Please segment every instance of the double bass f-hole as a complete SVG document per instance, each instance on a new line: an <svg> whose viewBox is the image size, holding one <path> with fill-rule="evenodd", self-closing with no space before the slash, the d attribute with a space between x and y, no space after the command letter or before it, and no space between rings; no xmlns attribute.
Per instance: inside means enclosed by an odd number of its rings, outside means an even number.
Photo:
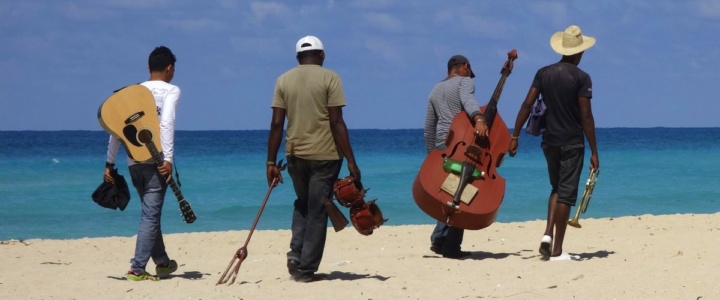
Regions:
<svg viewBox="0 0 720 300"><path fill-rule="evenodd" d="M465 142L463 141L460 142L455 144L450 154L449 155L444 153L442 155L443 159L454 156L459 146L464 146L465 144Z"/></svg>

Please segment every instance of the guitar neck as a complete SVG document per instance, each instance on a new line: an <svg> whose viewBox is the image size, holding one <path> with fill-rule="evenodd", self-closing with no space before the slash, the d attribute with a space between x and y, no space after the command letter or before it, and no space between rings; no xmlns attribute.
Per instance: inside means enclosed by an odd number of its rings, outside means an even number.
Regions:
<svg viewBox="0 0 720 300"><path fill-rule="evenodd" d="M163 166L163 161L157 148L154 143L150 142L145 144L148 149L149 150L153 160L157 166ZM184 201L185 199L176 183L171 175L168 183L179 202Z"/></svg>

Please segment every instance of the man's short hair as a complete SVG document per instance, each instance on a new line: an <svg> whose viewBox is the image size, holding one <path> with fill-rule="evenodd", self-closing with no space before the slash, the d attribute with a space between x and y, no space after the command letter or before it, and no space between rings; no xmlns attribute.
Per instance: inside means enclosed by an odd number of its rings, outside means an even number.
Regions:
<svg viewBox="0 0 720 300"><path fill-rule="evenodd" d="M305 51L297 53L297 59L301 60L307 58L316 57L320 57L320 54L324 51L322 50L307 50L309 51Z"/></svg>
<svg viewBox="0 0 720 300"><path fill-rule="evenodd" d="M154 49L149 56L148 61L148 65L151 72L162 71L170 65L174 65L176 61L176 58L170 49L164 46L159 46Z"/></svg>

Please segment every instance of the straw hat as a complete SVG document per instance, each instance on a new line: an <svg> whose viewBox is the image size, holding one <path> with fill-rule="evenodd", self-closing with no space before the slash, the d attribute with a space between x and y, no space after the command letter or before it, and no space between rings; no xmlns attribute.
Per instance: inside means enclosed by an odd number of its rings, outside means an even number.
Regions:
<svg viewBox="0 0 720 300"><path fill-rule="evenodd" d="M550 45L554 51L560 54L568 56L582 52L590 48L595 44L596 40L595 38L587 36L583 36L580 28L575 25L570 25L565 31L557 32L550 38Z"/></svg>

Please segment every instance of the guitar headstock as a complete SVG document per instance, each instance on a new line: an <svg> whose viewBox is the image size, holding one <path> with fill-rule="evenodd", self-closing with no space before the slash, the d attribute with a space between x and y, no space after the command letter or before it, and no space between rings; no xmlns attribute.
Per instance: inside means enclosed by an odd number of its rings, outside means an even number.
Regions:
<svg viewBox="0 0 720 300"><path fill-rule="evenodd" d="M180 208L178 209L181 211L184 221L189 224L194 222L196 219L196 217L190 205L187 201L184 200L179 203Z"/></svg>

